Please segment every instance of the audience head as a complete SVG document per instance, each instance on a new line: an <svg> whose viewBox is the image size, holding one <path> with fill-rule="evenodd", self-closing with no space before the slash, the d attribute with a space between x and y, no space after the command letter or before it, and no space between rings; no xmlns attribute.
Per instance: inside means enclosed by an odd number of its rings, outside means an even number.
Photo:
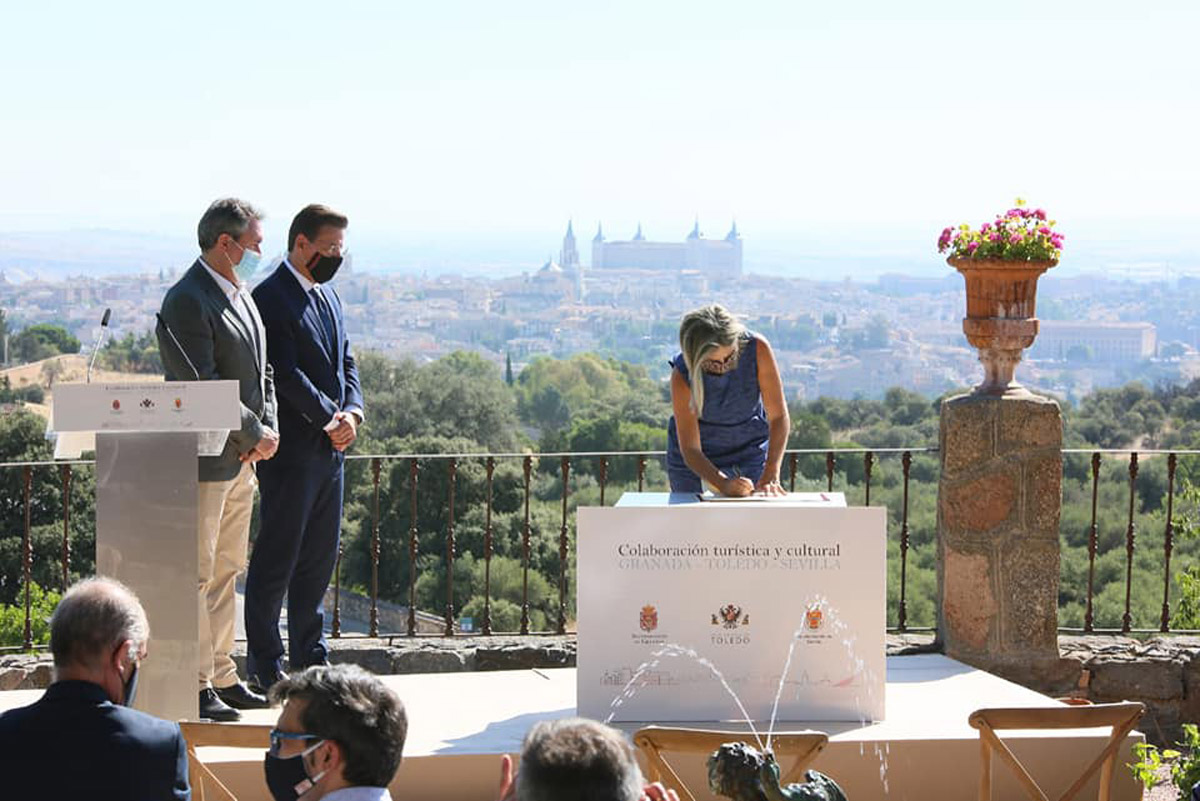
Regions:
<svg viewBox="0 0 1200 801"><path fill-rule="evenodd" d="M51 619L51 648L58 680L84 680L99 684L114 703L131 704L135 693L138 664L146 657L149 627L145 611L134 593L118 581L108 578L98 577L83 580L70 587L58 605Z"/></svg>
<svg viewBox="0 0 1200 801"><path fill-rule="evenodd" d="M556 801L565 797L581 801L637 801L643 797L644 781L631 745L620 732L593 720L571 718L537 723L526 735L516 776L516 798L520 801Z"/></svg>
<svg viewBox="0 0 1200 801"><path fill-rule="evenodd" d="M271 687L271 699L283 704L266 761L267 781L273 796L281 801L303 795L306 801L314 801L340 788L358 786L387 787L398 769L407 732L407 716L401 700L380 679L355 665L315 666L285 678Z"/></svg>

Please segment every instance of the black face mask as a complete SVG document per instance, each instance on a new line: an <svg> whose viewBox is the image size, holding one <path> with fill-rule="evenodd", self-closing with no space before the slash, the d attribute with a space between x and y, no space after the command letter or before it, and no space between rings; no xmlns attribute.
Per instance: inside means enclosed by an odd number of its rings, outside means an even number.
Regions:
<svg viewBox="0 0 1200 801"><path fill-rule="evenodd" d="M124 696L123 705L127 707L132 707L137 692L139 665L134 662L130 675L123 685L123 694Z"/></svg>
<svg viewBox="0 0 1200 801"><path fill-rule="evenodd" d="M304 756L321 743L318 743L311 748L293 757L283 758L266 753L264 763L264 769L267 786L273 798L277 801L294 801L307 792L323 777L324 773L319 774L315 777L310 777L304 764Z"/></svg>
<svg viewBox="0 0 1200 801"><path fill-rule="evenodd" d="M317 253L309 262L307 267L315 283L325 284L333 278L343 262L343 256L332 257Z"/></svg>

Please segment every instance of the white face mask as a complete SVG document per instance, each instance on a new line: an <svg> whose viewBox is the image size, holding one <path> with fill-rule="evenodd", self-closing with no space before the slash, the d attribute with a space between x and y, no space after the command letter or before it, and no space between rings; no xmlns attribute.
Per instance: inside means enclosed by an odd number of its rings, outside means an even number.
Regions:
<svg viewBox="0 0 1200 801"><path fill-rule="evenodd" d="M256 274L260 266L262 257L261 254L252 250L247 247L235 242L242 250L242 256L237 264L231 263L232 268L239 281L245 282L255 274Z"/></svg>

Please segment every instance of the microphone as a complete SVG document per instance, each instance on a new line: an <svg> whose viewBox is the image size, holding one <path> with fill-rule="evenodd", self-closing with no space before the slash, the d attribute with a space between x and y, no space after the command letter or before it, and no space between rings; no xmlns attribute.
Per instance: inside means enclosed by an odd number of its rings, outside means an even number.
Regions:
<svg viewBox="0 0 1200 801"><path fill-rule="evenodd" d="M111 314L111 308L105 308L100 325L101 329L94 346L92 356L86 374L86 383L90 383L92 371L103 340L107 332Z"/></svg>
<svg viewBox="0 0 1200 801"><path fill-rule="evenodd" d="M159 323L168 334L174 345L194 374L196 381L201 380L199 372L183 347L170 327L162 316L160 312L156 312L156 317Z"/></svg>

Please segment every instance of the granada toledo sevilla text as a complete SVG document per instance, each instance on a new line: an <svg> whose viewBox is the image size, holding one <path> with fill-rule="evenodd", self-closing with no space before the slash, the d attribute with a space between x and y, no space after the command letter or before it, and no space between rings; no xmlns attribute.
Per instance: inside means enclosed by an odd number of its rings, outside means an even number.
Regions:
<svg viewBox="0 0 1200 801"><path fill-rule="evenodd" d="M840 570L840 543L816 545L801 542L791 545L760 545L739 543L714 545L696 544L666 546L649 543L622 543L617 548L618 568L623 570L672 571L697 569L720 570L753 570L776 569L809 571L818 570Z"/></svg>

